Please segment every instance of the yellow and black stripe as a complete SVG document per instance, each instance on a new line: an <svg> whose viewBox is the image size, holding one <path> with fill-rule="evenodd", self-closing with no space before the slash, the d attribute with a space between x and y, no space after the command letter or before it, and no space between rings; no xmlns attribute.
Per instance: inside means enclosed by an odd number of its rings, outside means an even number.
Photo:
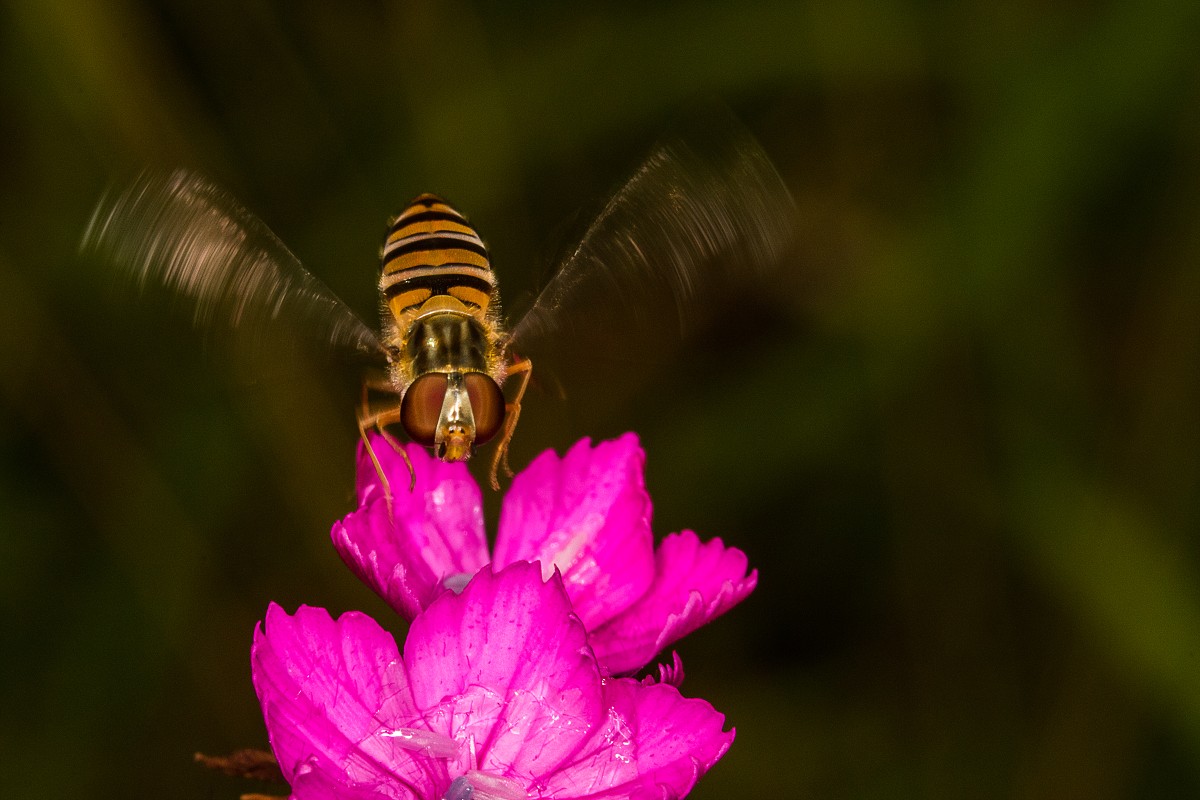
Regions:
<svg viewBox="0 0 1200 800"><path fill-rule="evenodd" d="M481 315L486 313L495 289L495 281L485 245L466 218L440 198L432 194L423 194L415 199L391 224L382 253L380 289L388 306L397 317L420 306L433 296L448 295L462 302L474 313Z"/></svg>

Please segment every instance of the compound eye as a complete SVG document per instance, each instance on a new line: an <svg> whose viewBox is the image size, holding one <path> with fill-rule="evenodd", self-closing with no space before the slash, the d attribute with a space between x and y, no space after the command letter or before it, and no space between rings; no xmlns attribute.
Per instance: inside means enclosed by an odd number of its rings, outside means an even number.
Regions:
<svg viewBox="0 0 1200 800"><path fill-rule="evenodd" d="M474 444L479 445L485 443L496 435L504 419L505 411L505 403L503 394L500 388L491 377L483 373L471 373L465 374L465 382L476 427Z"/></svg>
<svg viewBox="0 0 1200 800"><path fill-rule="evenodd" d="M433 446L447 385L446 375L439 373L430 373L420 377L409 386L403 398L401 409L401 424L411 440L423 446Z"/></svg>

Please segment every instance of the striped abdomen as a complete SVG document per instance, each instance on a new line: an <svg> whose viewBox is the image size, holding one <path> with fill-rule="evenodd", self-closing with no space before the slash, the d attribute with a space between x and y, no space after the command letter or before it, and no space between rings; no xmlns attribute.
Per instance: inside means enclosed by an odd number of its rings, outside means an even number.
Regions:
<svg viewBox="0 0 1200 800"><path fill-rule="evenodd" d="M461 301L472 315L484 318L496 288L485 245L465 217L434 194L423 194L417 198L392 222L382 253L380 289L387 306L397 319L418 308L433 296L447 295Z"/></svg>

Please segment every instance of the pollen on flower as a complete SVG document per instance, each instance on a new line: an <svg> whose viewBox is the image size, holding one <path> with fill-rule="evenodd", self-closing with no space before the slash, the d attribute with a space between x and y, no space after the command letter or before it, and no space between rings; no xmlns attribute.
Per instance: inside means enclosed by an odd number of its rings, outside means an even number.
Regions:
<svg viewBox="0 0 1200 800"><path fill-rule="evenodd" d="M631 727L625 717L616 708L608 708L608 724L603 734L605 742L613 748L612 753L613 758L624 763L630 763L631 757L627 751L631 748L633 735Z"/></svg>

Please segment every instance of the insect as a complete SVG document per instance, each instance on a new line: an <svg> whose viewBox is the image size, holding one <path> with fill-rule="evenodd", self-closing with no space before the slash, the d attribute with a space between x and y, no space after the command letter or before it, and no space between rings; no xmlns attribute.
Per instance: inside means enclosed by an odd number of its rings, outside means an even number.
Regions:
<svg viewBox="0 0 1200 800"><path fill-rule="evenodd" d="M364 431L371 426L384 433L387 425L399 422L412 441L433 447L436 457L450 462L470 459L475 445L488 442L504 427L504 434L492 460L491 483L498 489L497 473L514 430L533 363L528 359L505 355L497 284L484 242L464 216L436 195L422 194L392 221L382 252L379 288L383 306L382 343L388 359L388 383L373 388L395 391L400 403L373 414L365 398L358 420L363 441L369 443ZM515 398L506 404L500 386L508 375L521 375Z"/></svg>
<svg viewBox="0 0 1200 800"><path fill-rule="evenodd" d="M328 346L374 356L384 370L365 379L357 426L378 471L379 465L366 433L375 428L403 455L404 450L387 430L398 424L410 440L432 448L445 461L469 460L475 448L498 436L489 478L496 490L501 467L511 476L506 457L532 371L532 361L522 354L552 340L569 341L598 326L609 326L627 342L664 334L662 320L670 320L668 336L685 335L705 305L722 302L722 291L770 270L790 240L795 208L772 163L755 140L730 117L695 133L664 140L608 201L522 318L508 328L500 310L497 280L483 239L463 215L435 194L419 195L391 222L382 251L379 282L382 323L377 333L311 274L257 217L204 177L190 171L145 172L123 190L102 197L84 233L80 249L113 264L140 289L164 288L190 305L197 328L224 327L252 337L269 337L286 318ZM517 385L508 400L502 391L508 377ZM373 404L369 397L383 393L388 401Z"/></svg>

